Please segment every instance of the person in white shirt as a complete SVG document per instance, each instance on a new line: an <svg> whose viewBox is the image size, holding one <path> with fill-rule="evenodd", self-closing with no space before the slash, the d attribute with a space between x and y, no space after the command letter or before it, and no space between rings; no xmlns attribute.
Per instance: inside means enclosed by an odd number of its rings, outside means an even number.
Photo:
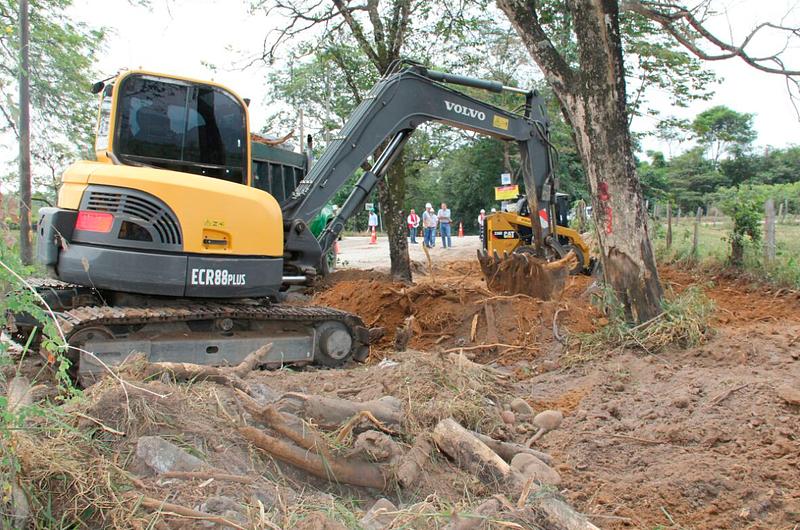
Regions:
<svg viewBox="0 0 800 530"><path fill-rule="evenodd" d="M421 219L417 215L414 209L411 209L409 214L407 218L407 223L409 231L410 239L411 244L417 244L416 238L417 230Z"/></svg>
<svg viewBox="0 0 800 530"><path fill-rule="evenodd" d="M376 214L374 209L370 211L368 221L368 226L371 232L373 229L377 230L377 227L379 223L377 214Z"/></svg>
<svg viewBox="0 0 800 530"><path fill-rule="evenodd" d="M443 201L440 208L437 213L438 223L439 221L440 232L442 239L443 248L452 248L451 233L451 211Z"/></svg>
<svg viewBox="0 0 800 530"><path fill-rule="evenodd" d="M435 245L435 235L437 224L437 217L433 210L431 203L426 203L426 210L423 214L424 239L423 244L432 249Z"/></svg>

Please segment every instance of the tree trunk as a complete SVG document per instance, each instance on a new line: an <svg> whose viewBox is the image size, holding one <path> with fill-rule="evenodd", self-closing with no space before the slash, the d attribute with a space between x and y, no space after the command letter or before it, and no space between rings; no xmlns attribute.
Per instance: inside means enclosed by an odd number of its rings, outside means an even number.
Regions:
<svg viewBox="0 0 800 530"><path fill-rule="evenodd" d="M648 234L647 218L633 154L626 109L625 80L619 28L618 2L614 0L571 0L567 4L571 12L579 48L579 69L571 68L557 52L541 26L533 4L525 0L497 0L499 7L505 12L555 92L575 133L575 138L590 188L605 280L616 292L629 320L637 322L645 321L659 314L662 291Z"/></svg>
<svg viewBox="0 0 800 530"><path fill-rule="evenodd" d="M391 267L391 274L394 279L404 282L410 282L412 278L406 230L405 214L402 209L405 196L405 163L401 153L388 170L386 177L378 182L378 191L380 206L383 216L389 244Z"/></svg>
<svg viewBox="0 0 800 530"><path fill-rule="evenodd" d="M20 243L20 256L23 263L27 265L32 264L31 215L31 165L30 142L30 90L29 67L29 9L28 0L21 0L19 4L20 48L19 81L19 96L20 100L19 119L19 217Z"/></svg>

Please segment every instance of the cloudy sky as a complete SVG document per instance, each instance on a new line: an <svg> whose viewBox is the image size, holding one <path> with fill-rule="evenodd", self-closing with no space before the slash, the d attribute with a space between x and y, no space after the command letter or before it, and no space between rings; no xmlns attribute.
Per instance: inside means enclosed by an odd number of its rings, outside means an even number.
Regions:
<svg viewBox="0 0 800 530"><path fill-rule="evenodd" d="M252 98L251 110L253 130L260 128L270 113L270 102L265 101L265 66L240 70L246 55L259 53L267 31L284 22L274 17L269 19L262 13L250 14L245 0L153 0L150 8L137 7L124 0L76 0L73 13L90 24L108 27L111 31L105 49L97 58L100 71L110 76L120 68L141 68L211 79L227 84L243 96ZM738 111L754 113L759 145L783 146L800 143L800 123L787 95L784 81L781 77L758 72L738 61L713 62L709 65L722 79L711 102L697 102L687 109L671 109L665 98L664 113L690 118L712 105L724 104ZM742 37L758 22L768 20L777 21L788 13L787 24L800 22L799 0L715 0L714 6L721 14L713 20L712 28L722 36ZM773 49L783 41L768 35L755 43L760 51ZM650 118L639 118L634 124L634 129L647 132L656 123ZM795 49L787 53L799 58L796 66L800 67L800 53ZM665 147L649 140L645 147ZM215 72L206 67L210 63L219 67Z"/></svg>

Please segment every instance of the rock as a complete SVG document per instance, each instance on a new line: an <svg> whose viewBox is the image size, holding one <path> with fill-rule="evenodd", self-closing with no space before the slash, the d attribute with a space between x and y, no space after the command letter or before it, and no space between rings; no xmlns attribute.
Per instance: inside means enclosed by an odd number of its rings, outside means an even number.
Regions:
<svg viewBox="0 0 800 530"><path fill-rule="evenodd" d="M524 414L533 415L534 412L532 408L526 401L521 398L516 398L510 402L510 406L511 410L515 413L520 414Z"/></svg>
<svg viewBox="0 0 800 530"><path fill-rule="evenodd" d="M263 383L249 383L249 394L261 405L266 405L275 401L281 397L281 393L277 392Z"/></svg>
<svg viewBox="0 0 800 530"><path fill-rule="evenodd" d="M558 428L563 420L563 415L561 411L553 410L546 410L536 415L533 420L535 426L546 431L550 431Z"/></svg>
<svg viewBox="0 0 800 530"><path fill-rule="evenodd" d="M471 530L483 527L487 519L495 518L501 509L501 504L497 499L492 498L478 505L474 510L467 510L464 516L456 513L451 517L451 521L444 527L444 530Z"/></svg>
<svg viewBox="0 0 800 530"><path fill-rule="evenodd" d="M779 397L789 404L794 405L800 405L800 389L795 388L785 385L778 388L777 391Z"/></svg>
<svg viewBox="0 0 800 530"><path fill-rule="evenodd" d="M672 405L677 408L682 409L687 408L689 405L690 401L688 397L686 396L679 396L672 400Z"/></svg>
<svg viewBox="0 0 800 530"><path fill-rule="evenodd" d="M199 506L199 511L214 514L221 514L228 511L238 512L241 508L239 504L231 498L223 496L211 496L206 499L206 501Z"/></svg>
<svg viewBox="0 0 800 530"><path fill-rule="evenodd" d="M6 392L7 396L7 408L9 412L14 412L16 409L29 406L33 403L30 382L27 377L19 375L12 378L8 383Z"/></svg>
<svg viewBox="0 0 800 530"><path fill-rule="evenodd" d="M383 530L391 525L396 516L392 512L398 511L393 503L387 499L382 498L376 501L360 522L364 530Z"/></svg>
<svg viewBox="0 0 800 530"><path fill-rule="evenodd" d="M263 487L259 485L252 486L252 493L250 499L251 505L256 506L258 500L264 506L267 511L276 507L278 507L282 504L288 506L298 502L298 495L292 488L276 485L268 487Z"/></svg>
<svg viewBox="0 0 800 530"><path fill-rule="evenodd" d="M136 454L136 458L150 469L158 473L162 473L170 471L196 471L205 467L205 463L198 458L188 453L179 447L157 436L141 436L137 443Z"/></svg>
<svg viewBox="0 0 800 530"><path fill-rule="evenodd" d="M356 452L360 452L366 455L370 459L377 462L391 462L402 456L402 450L398 444L388 435L382 432L374 430L369 430L359 434L356 439L353 446Z"/></svg>
<svg viewBox="0 0 800 530"><path fill-rule="evenodd" d="M536 481L542 484L551 485L558 485L561 481L560 475L556 471L534 456L527 453L520 453L515 455L511 462L511 467L521 473L526 479L531 477Z"/></svg>
<svg viewBox="0 0 800 530"><path fill-rule="evenodd" d="M509 411L503 411L501 414L501 418L503 422L510 425L515 423L515 416L513 412Z"/></svg>
<svg viewBox="0 0 800 530"><path fill-rule="evenodd" d="M559 366L558 362L551 360L544 360L539 366L540 372L545 373L557 370Z"/></svg>

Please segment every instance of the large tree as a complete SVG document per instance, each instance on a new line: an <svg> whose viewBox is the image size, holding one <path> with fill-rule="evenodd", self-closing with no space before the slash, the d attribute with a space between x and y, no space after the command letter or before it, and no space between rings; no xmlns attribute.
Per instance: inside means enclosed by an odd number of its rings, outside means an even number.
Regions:
<svg viewBox="0 0 800 530"><path fill-rule="evenodd" d="M705 148L716 166L719 162L720 156L733 150L743 151L756 139L757 134L753 127L753 114L738 112L723 105L718 105L704 111L697 115L692 123L692 129L698 142Z"/></svg>
<svg viewBox="0 0 800 530"><path fill-rule="evenodd" d="M652 318L661 311L662 290L648 233L647 216L637 175L629 127L630 103L627 92L619 0L496 0L499 7L508 17L553 89L572 128L590 187L605 279L625 306L629 319L640 322ZM682 3L663 0L629 0L622 3L629 16L637 17L658 25L664 33L698 57L705 60L738 57L760 70L793 76L797 74L783 68L778 55L754 58L747 47L753 36L738 44L726 43L706 28L703 17L711 12L707 0L692 8L684 7ZM715 46L719 53L707 51L708 46ZM561 18L554 24L554 12Z"/></svg>

